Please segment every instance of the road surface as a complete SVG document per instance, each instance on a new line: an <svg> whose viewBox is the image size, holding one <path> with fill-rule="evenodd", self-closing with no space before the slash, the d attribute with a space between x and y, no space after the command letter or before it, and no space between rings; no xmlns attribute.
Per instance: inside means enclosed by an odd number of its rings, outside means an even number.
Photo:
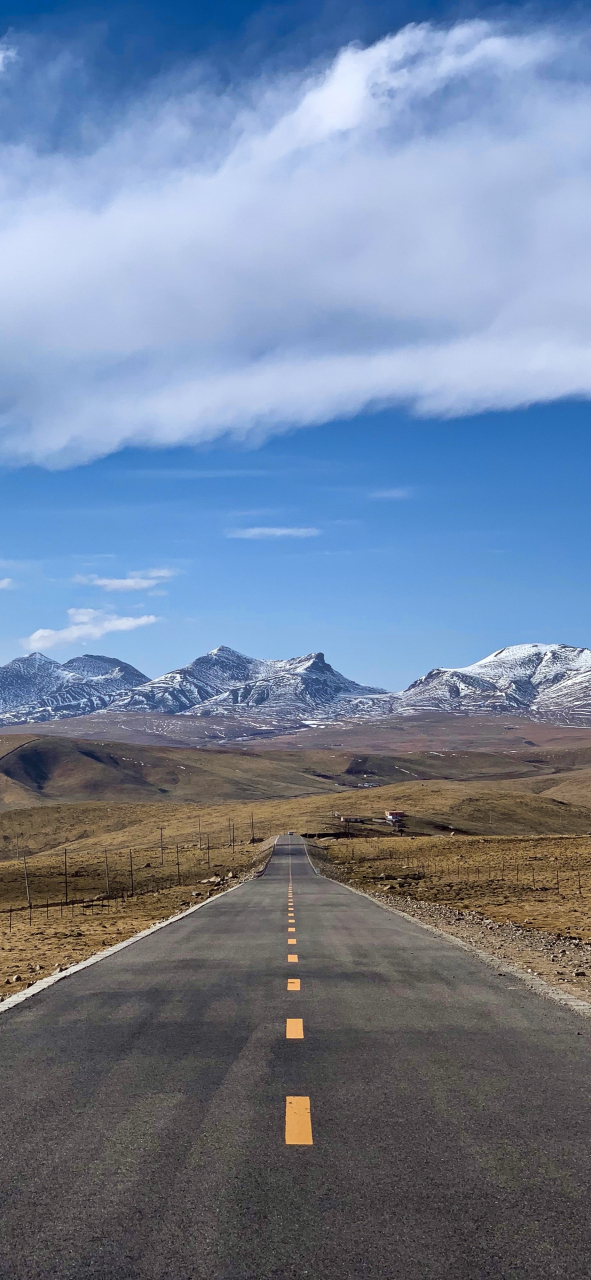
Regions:
<svg viewBox="0 0 591 1280"><path fill-rule="evenodd" d="M300 839L282 838L265 874L173 925L50 988L0 1016L2 1095L0 1117L1 1277L141 1280L347 1280L560 1277L588 1280L591 1270L589 1171L591 1163L590 1026L586 1019L530 992L448 941L313 873ZM294 924L287 922L291 867Z"/></svg>

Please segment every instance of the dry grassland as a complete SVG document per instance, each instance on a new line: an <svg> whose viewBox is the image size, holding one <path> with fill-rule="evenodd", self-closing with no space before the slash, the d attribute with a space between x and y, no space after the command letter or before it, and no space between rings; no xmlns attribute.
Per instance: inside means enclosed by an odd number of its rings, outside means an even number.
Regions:
<svg viewBox="0 0 591 1280"><path fill-rule="evenodd" d="M534 928L591 940L591 838L563 836L547 837L461 837L410 839L403 837L375 840L321 841L323 856L342 879L361 889L376 889L393 897L408 897L417 901L451 905L458 911L479 912L498 922L510 921Z"/></svg>

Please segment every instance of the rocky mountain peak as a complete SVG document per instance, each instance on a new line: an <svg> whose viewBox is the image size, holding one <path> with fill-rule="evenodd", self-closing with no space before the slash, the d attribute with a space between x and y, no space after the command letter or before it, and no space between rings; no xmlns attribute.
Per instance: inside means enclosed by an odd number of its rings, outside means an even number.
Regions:
<svg viewBox="0 0 591 1280"><path fill-rule="evenodd" d="M321 650L288 659L255 659L222 644L180 668L152 680L131 665L105 655L83 654L61 664L38 652L18 658L0 668L0 723L11 724L84 715L98 711L157 713L173 715L242 717L245 726L257 723L271 733L304 724L446 711L455 715L515 714L565 723L591 723L591 650L583 647L536 643L507 646L465 667L432 669L399 694L360 685L331 667Z"/></svg>

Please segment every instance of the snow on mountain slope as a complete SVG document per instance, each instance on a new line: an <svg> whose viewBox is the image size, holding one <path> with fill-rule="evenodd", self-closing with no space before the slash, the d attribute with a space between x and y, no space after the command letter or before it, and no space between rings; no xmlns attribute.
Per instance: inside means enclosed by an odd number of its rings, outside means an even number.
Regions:
<svg viewBox="0 0 591 1280"><path fill-rule="evenodd" d="M0 724L4 725L56 719L87 714L105 707L120 690L132 687L134 683L143 683L147 677L127 664L100 655L84 655L63 665L37 652L23 658L17 658L0 668Z"/></svg>
<svg viewBox="0 0 591 1280"><path fill-rule="evenodd" d="M396 708L401 712L425 710L450 711L455 714L497 714L502 713L527 714L534 718L565 718L591 719L591 650L565 645L532 643L504 648L465 668L449 669L436 668L414 682L399 697Z"/></svg>
<svg viewBox="0 0 591 1280"><path fill-rule="evenodd" d="M408 715L435 711L459 715L514 714L566 724L591 723L591 650L566 645L534 643L507 647L463 668L434 668L398 694L359 685L333 669L320 652L285 660L255 660L222 645L185 666L151 681L131 665L99 655L82 655L62 665L38 653L17 659L0 668L0 723L5 725L78 716L104 710L125 714L142 713L230 718L244 725L245 737L256 727L271 732L322 722L375 719L393 714Z"/></svg>
<svg viewBox="0 0 591 1280"><path fill-rule="evenodd" d="M184 667L137 688L131 693L120 696L110 705L112 710L120 711L165 712L169 714L202 714L239 713L242 709L266 706L291 714L318 709L345 694L376 693L381 691L366 689L338 673L326 662L322 653L311 654L304 657L284 660L263 660L251 659L223 646Z"/></svg>
<svg viewBox="0 0 591 1280"><path fill-rule="evenodd" d="M136 668L124 662L101 655L92 655L87 654L71 659L64 664L62 670L71 672L93 682L104 694L115 695L123 690L132 689L139 684L144 684L148 678Z"/></svg>

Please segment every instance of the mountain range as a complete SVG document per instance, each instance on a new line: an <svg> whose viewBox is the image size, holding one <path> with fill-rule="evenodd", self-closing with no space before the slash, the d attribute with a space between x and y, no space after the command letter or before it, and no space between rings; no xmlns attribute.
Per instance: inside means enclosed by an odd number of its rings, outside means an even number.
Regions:
<svg viewBox="0 0 591 1280"><path fill-rule="evenodd" d="M128 663L101 655L81 655L61 664L37 652L0 666L0 726L65 719L109 711L131 716L135 713L198 717L213 716L263 725L274 732L320 723L410 715L436 711L460 715L520 715L532 719L572 725L591 723L591 650L560 644L533 643L506 647L469 666L458 668L434 668L398 694L359 684L335 671L320 652L285 660L255 660L222 645L181 668L152 680Z"/></svg>

